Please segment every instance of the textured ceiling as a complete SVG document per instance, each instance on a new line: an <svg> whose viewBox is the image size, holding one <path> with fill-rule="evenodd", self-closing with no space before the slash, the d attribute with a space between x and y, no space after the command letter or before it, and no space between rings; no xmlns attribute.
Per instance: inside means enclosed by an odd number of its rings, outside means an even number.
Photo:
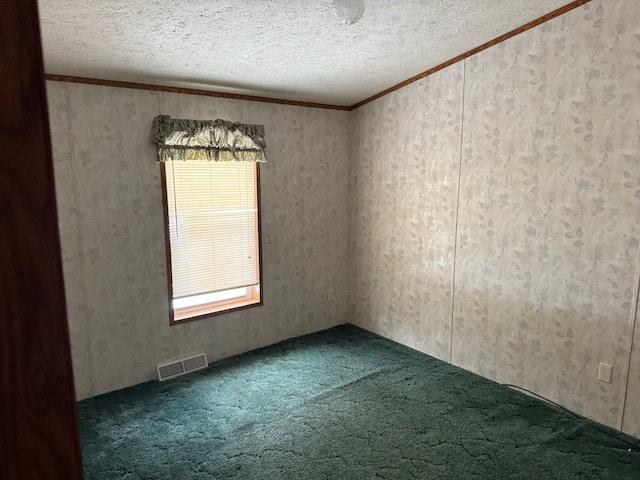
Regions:
<svg viewBox="0 0 640 480"><path fill-rule="evenodd" d="M332 0L181 0L39 0L46 73L184 87L338 105L352 105L565 5L572 0L367 0L363 18L354 25L339 23L333 13Z"/></svg>

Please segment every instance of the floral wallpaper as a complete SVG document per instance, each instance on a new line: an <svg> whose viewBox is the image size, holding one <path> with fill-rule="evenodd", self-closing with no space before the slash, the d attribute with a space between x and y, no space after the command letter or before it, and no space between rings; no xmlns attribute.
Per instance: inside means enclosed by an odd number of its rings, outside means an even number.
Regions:
<svg viewBox="0 0 640 480"><path fill-rule="evenodd" d="M522 386L602 423L640 436L640 328L636 327L633 348L630 352L637 300L640 236L640 2L596 0L352 112L350 239L350 310L354 323L494 380ZM596 380L600 361L613 365L613 382L608 384Z"/></svg>
<svg viewBox="0 0 640 480"><path fill-rule="evenodd" d="M83 398L154 379L156 364L204 351L211 361L310 332L347 322L347 231L349 114L343 112L169 93L54 82L48 82L48 89L65 279L77 395ZM264 306L169 327L162 200L159 169L149 138L152 118L161 113L180 118L217 119L266 124L268 164L261 166ZM335 290L335 301L327 302L327 290Z"/></svg>
<svg viewBox="0 0 640 480"><path fill-rule="evenodd" d="M458 188L462 107L462 63L448 68L352 112L350 192L350 303L353 322L402 343L447 361L450 357L451 318L456 217L456 196Z"/></svg>
<svg viewBox="0 0 640 480"><path fill-rule="evenodd" d="M637 277L636 264L640 234L640 184L633 189L624 185L640 178L637 128L640 118L639 76L628 72L635 67L633 43L625 41L624 29L636 28L639 9L634 7L636 24L627 2L593 3L469 59L466 63L464 136L456 268L456 300L454 316L453 362L496 380L520 385L606 424L615 425L621 408L620 385L624 382L628 325ZM600 361L614 366L612 384L595 381Z"/></svg>

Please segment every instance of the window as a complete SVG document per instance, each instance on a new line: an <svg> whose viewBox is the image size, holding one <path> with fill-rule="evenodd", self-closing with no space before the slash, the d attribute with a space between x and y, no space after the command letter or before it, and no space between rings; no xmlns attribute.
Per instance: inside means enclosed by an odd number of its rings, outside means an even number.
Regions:
<svg viewBox="0 0 640 480"><path fill-rule="evenodd" d="M263 138L256 134L255 126L244 126L222 121L200 121L172 120L167 117L158 117L154 122L154 133L164 125L156 126L157 121L165 122L165 130L158 141L165 211L169 291L171 306L171 325L262 304L261 282L262 276L261 261L259 163L264 161L264 140L256 161L246 160L256 158L255 138ZM247 132L254 133L253 138Z"/></svg>
<svg viewBox="0 0 640 480"><path fill-rule="evenodd" d="M162 162L166 198L168 249L170 257L170 280L173 317L174 322L254 305L261 303L260 286L260 246L259 225L258 164L245 162Z"/></svg>

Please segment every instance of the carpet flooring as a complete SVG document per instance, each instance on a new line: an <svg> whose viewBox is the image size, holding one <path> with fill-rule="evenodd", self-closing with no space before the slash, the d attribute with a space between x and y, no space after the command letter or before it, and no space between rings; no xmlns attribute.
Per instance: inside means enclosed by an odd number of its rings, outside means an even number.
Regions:
<svg viewBox="0 0 640 480"><path fill-rule="evenodd" d="M635 440L583 418L348 324L214 363L209 368L165 383L152 382L79 402L79 415L86 480L143 480L218 479L222 480L335 479L353 480L388 479L640 479L640 452L627 450Z"/></svg>

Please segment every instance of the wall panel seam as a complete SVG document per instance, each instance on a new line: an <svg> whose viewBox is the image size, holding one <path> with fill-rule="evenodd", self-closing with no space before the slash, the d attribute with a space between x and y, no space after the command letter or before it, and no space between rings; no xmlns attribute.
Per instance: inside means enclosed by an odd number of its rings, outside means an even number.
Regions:
<svg viewBox="0 0 640 480"><path fill-rule="evenodd" d="M640 248L637 255L635 274L636 281L634 287L632 306L629 316L628 335L626 349L626 358L623 367L623 374L620 391L620 397L617 424L617 429L622 431L625 413L627 395L630 376L631 364L633 351L635 330L638 306L638 299L640 288Z"/></svg>
<svg viewBox="0 0 640 480"><path fill-rule="evenodd" d="M347 155L347 210L346 214L347 222L347 274L346 293L347 297L346 306L346 310L343 315L343 323L353 323L351 304L352 291L351 284L352 268L351 263L352 259L351 248L352 222L351 221L351 207L352 203L351 192L352 156L352 127L354 114L349 110L348 134Z"/></svg>
<svg viewBox="0 0 640 480"><path fill-rule="evenodd" d="M450 342L449 363L453 364L453 346L454 324L455 300L456 275L457 252L459 217L461 181L461 174L463 158L464 134L465 93L466 85L466 58L462 62L461 102L460 119L460 145L458 171L458 179L456 199L455 210L455 222L453 256L453 267L451 289L451 313L450 336Z"/></svg>

